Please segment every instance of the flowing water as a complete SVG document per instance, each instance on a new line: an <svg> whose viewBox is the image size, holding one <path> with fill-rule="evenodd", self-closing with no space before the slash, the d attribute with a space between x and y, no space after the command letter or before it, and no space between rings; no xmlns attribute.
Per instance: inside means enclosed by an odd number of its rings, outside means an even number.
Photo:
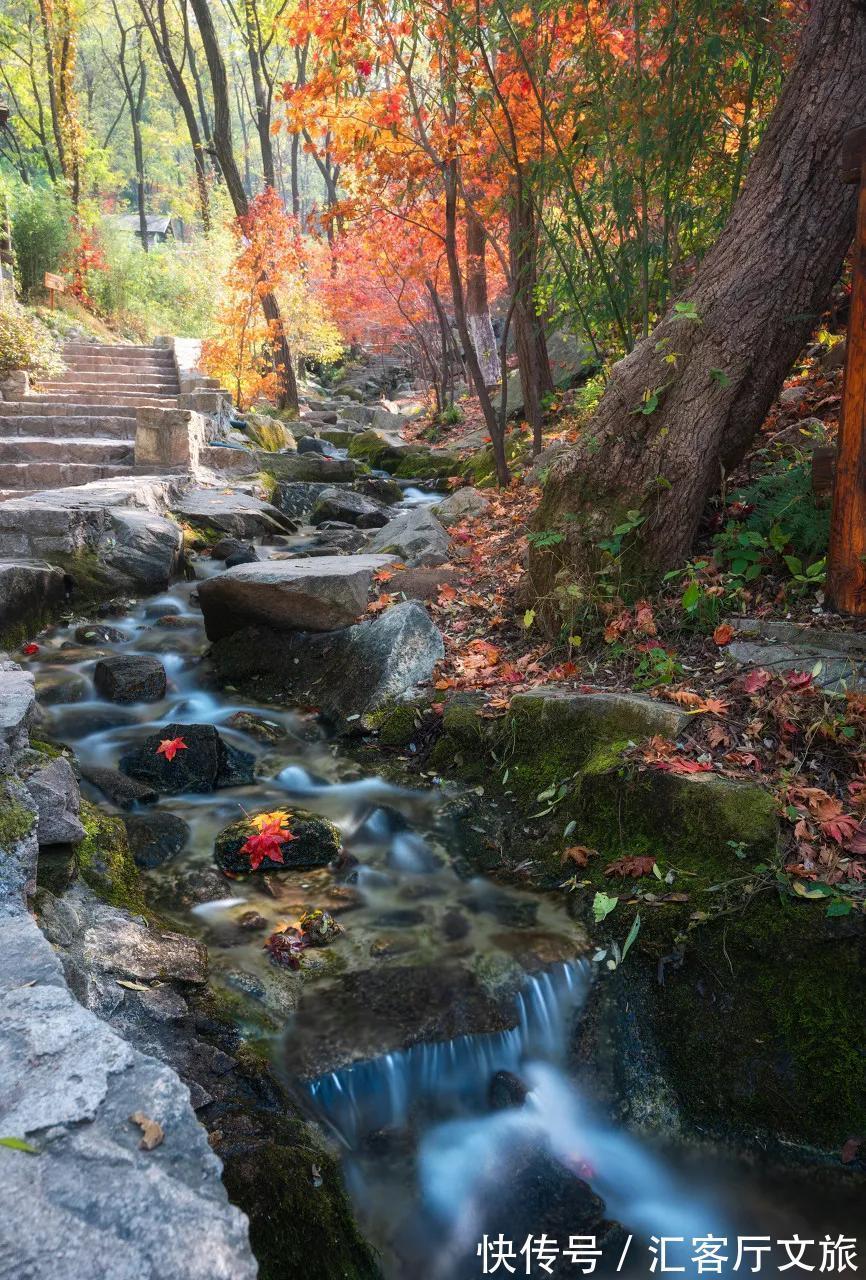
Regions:
<svg viewBox="0 0 866 1280"><path fill-rule="evenodd" d="M345 749L328 738L313 713L241 701L211 680L193 581L106 619L127 638L97 646L100 652L157 654L168 672L169 692L162 702L120 707L96 697L91 679L97 649L76 644L73 623L45 630L34 665L46 705L43 732L71 746L83 766L110 766L157 727L173 722L215 724L228 742L256 755L256 784L211 793L163 797L149 811L175 813L190 825L187 848L147 877L162 909L208 942L213 976L271 1013L291 1044L298 994L326 1009L344 976L376 973L400 986L410 965L457 972L483 987L512 984L515 1024L432 1041L408 1029L404 1040L371 1048L363 1033L367 1011L363 1000L343 1018L340 1066L297 1083L296 1094L339 1149L356 1210L390 1277L459 1278L485 1274L477 1249L483 1235L511 1240L515 1255L498 1273L549 1275L541 1256L529 1260L518 1252L528 1236L550 1235L565 1249L586 1207L586 1181L634 1241L619 1274L650 1275L649 1237L735 1237L739 1232L787 1234L810 1216L779 1209L784 1197L754 1180L746 1168L656 1149L595 1113L566 1070L570 1036L592 980L580 933L559 901L458 874L461 831L446 814L440 785L413 790L365 774ZM339 824L348 856L341 868L229 880L217 876L212 863L213 838L242 814L299 805ZM273 968L262 945L269 932L313 906L338 914L346 932L304 977ZM236 725L239 711L265 720L272 742L265 744ZM614 1234L597 1271L617 1271L623 1236ZM522 1106L497 1106L494 1083L526 1096ZM586 1274L583 1262L560 1257L552 1274ZM678 1253L679 1275L713 1274ZM203 557L195 562L198 578L220 568ZM111 805L87 784L83 790L110 811ZM426 501L429 494L409 491L408 502Z"/></svg>

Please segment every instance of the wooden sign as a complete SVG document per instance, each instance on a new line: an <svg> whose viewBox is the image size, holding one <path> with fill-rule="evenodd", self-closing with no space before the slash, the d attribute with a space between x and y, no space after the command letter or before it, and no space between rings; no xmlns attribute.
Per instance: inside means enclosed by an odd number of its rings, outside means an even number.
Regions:
<svg viewBox="0 0 866 1280"><path fill-rule="evenodd" d="M55 310L55 296L56 292L65 292L66 284L64 277L55 273L45 272L44 277L44 286L49 292L51 309Z"/></svg>
<svg viewBox="0 0 866 1280"><path fill-rule="evenodd" d="M853 253L853 287L848 328L847 347L832 509L827 578L828 594L837 611L861 616L866 615L866 125L849 132L844 139L842 154L842 175L845 182L859 184L859 203Z"/></svg>

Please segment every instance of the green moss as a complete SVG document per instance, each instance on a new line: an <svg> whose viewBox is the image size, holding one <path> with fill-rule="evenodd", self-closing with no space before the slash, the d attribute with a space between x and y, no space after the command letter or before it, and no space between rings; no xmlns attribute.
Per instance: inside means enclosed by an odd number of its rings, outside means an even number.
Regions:
<svg viewBox="0 0 866 1280"><path fill-rule="evenodd" d="M7 780L0 788L0 849L7 850L30 834L36 824L36 814L24 804Z"/></svg>
<svg viewBox="0 0 866 1280"><path fill-rule="evenodd" d="M380 745L394 749L404 749L409 745L420 726L422 718L427 708L424 703L412 702L392 702L363 717L364 729L377 733Z"/></svg>
<svg viewBox="0 0 866 1280"><path fill-rule="evenodd" d="M77 605L99 602L116 590L116 582L112 582L96 552L88 550L81 550L74 553L53 552L47 557L51 563L59 565L72 581Z"/></svg>
<svg viewBox="0 0 866 1280"><path fill-rule="evenodd" d="M739 910L704 925L693 936L682 968L671 972L663 985L648 981L646 992L670 1076L691 1118L717 1129L763 1129L782 1136L837 1148L849 1135L866 1129L866 971L863 966L864 918L827 919L820 904L796 901L770 890L751 899Z"/></svg>
<svg viewBox="0 0 866 1280"><path fill-rule="evenodd" d="M42 739L38 739L31 737L30 742L31 749L38 752L50 760L65 755L64 749L60 746Z"/></svg>
<svg viewBox="0 0 866 1280"><path fill-rule="evenodd" d="M466 782L476 782L483 778L495 764L491 752L495 748L496 732L493 722L487 721L478 715L483 700L471 694L459 695L447 704L441 715L441 731L429 756L429 764L438 771Z"/></svg>
<svg viewBox="0 0 866 1280"><path fill-rule="evenodd" d="M85 839L76 847L76 859L79 875L100 898L110 905L126 909L135 914L146 914L147 908L140 877L128 845L125 826L120 818L102 813L93 805L82 799L80 817L85 830Z"/></svg>

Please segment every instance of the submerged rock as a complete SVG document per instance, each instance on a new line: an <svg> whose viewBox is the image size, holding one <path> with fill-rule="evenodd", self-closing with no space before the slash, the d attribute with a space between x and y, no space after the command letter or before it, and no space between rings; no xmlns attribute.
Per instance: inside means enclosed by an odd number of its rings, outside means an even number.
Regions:
<svg viewBox="0 0 866 1280"><path fill-rule="evenodd" d="M190 833L190 827L183 819L172 813L157 810L150 813L130 815L124 819L127 835L133 858L137 866L144 869L152 869L160 866L180 852L186 846Z"/></svg>
<svg viewBox="0 0 866 1280"><path fill-rule="evenodd" d="M213 725L172 723L146 738L143 744L120 760L120 770L128 776L148 785L161 794L177 794L188 791L201 793L224 787L246 785L254 781L254 756L226 743ZM160 743L181 738L186 745L170 758L159 751Z"/></svg>
<svg viewBox="0 0 866 1280"><path fill-rule="evenodd" d="M6 633L9 629L36 625L63 601L65 592L64 575L61 569L39 560L12 559L0 561L0 633Z"/></svg>
<svg viewBox="0 0 866 1280"><path fill-rule="evenodd" d="M277 631L329 631L348 626L363 614L367 605L373 574L390 563L390 556L328 556L311 559L288 559L241 566L201 583L199 597L208 638L218 640L252 624L264 625Z"/></svg>
<svg viewBox="0 0 866 1280"><path fill-rule="evenodd" d="M292 809L285 824L292 838L279 842L274 846L281 860L265 855L257 867L252 867L250 854L241 851L243 845L258 834L258 828L245 818L226 827L217 836L214 848L214 860L221 870L237 874L249 873L253 870L267 871L308 869L327 866L338 856L341 845L340 829L327 820L302 810Z"/></svg>
<svg viewBox="0 0 866 1280"><path fill-rule="evenodd" d="M94 685L98 693L105 698L114 702L125 703L157 701L165 696L167 685L166 673L162 664L157 658L147 655L123 655L103 658L97 662L93 674Z"/></svg>
<svg viewBox="0 0 866 1280"><path fill-rule="evenodd" d="M83 764L80 768L82 778L89 782L120 808L131 809L136 803L153 803L158 797L157 792L153 787L136 780L113 768Z"/></svg>
<svg viewBox="0 0 866 1280"><path fill-rule="evenodd" d="M129 638L126 632L119 629L103 623L87 623L76 627L74 632L75 640L82 645L100 645L110 643L122 643Z"/></svg>

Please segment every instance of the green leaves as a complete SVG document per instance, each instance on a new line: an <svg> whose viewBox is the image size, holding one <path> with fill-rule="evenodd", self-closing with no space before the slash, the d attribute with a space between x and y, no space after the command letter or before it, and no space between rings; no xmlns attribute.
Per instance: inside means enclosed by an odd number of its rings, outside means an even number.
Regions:
<svg viewBox="0 0 866 1280"><path fill-rule="evenodd" d="M544 530L527 534L527 541L536 549L546 549L557 545L565 540L565 535L560 531L552 530Z"/></svg>
<svg viewBox="0 0 866 1280"><path fill-rule="evenodd" d="M0 1137L0 1146L32 1155L37 1155L41 1154L40 1150L23 1139L16 1137Z"/></svg>
<svg viewBox="0 0 866 1280"><path fill-rule="evenodd" d="M674 304L673 310L676 316L697 323L701 323L701 319L697 312L696 303L682 301Z"/></svg>
<svg viewBox="0 0 866 1280"><path fill-rule="evenodd" d="M717 368L711 368L710 375L713 381L722 388L730 387L732 380L724 370Z"/></svg>
<svg viewBox="0 0 866 1280"><path fill-rule="evenodd" d="M619 898L615 896L610 896L599 890L595 895L593 902L593 914L596 923L601 923L614 911L618 903Z"/></svg>
<svg viewBox="0 0 866 1280"><path fill-rule="evenodd" d="M641 917L637 913L625 942L623 946L621 959L620 963L625 960L629 950L637 938L641 927Z"/></svg>

